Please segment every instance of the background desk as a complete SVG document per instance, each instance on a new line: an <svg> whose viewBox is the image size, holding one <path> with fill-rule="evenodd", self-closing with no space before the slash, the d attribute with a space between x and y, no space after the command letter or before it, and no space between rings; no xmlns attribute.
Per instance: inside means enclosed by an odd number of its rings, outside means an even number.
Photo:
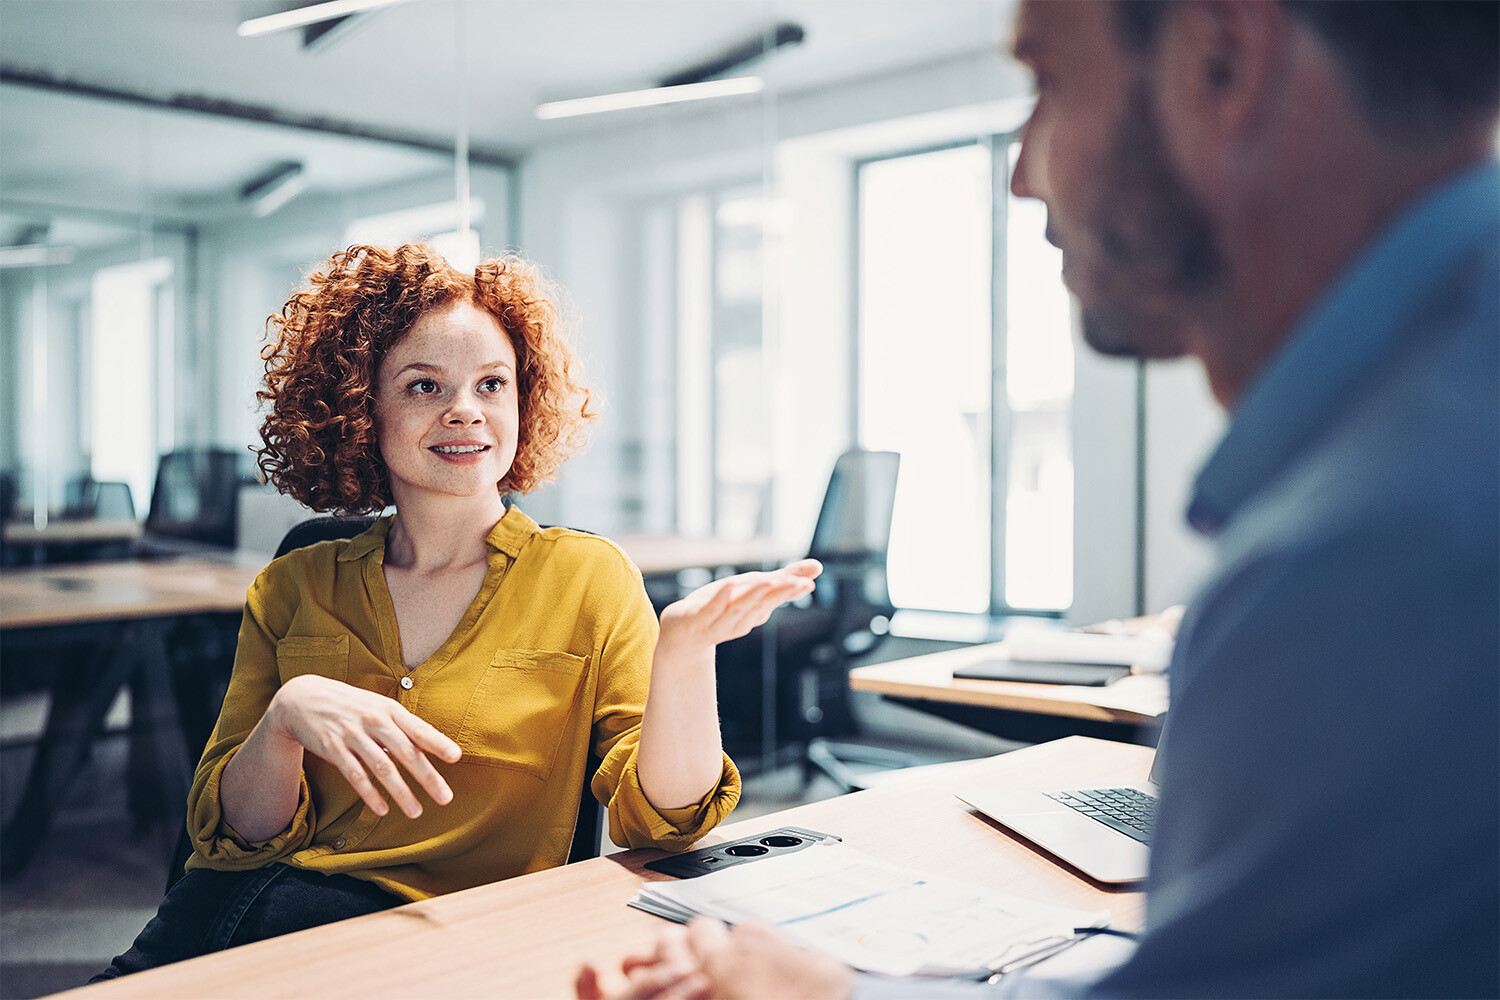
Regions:
<svg viewBox="0 0 1500 1000"><path fill-rule="evenodd" d="M49 826L51 814L73 781L118 692L128 684L132 694L131 787L137 817L163 811L174 815L184 801L190 769L213 721L207 664L195 677L174 678L169 647L171 635L185 620L203 616L224 615L220 628L232 643L247 590L265 559L228 556L221 558L196 557L157 561L140 560L12 569L0 573L0 629L7 633L7 673L30 673L49 691L50 703L44 730L18 807L0 837L0 866L8 874L23 868ZM87 654L58 656L57 650L76 651L81 639L91 639Z"/></svg>
<svg viewBox="0 0 1500 1000"><path fill-rule="evenodd" d="M143 528L140 522L132 518L51 518L44 527L38 528L31 519L6 521L0 527L0 551L5 552L5 564L47 563L51 561L124 556L131 545L143 536Z"/></svg>
<svg viewBox="0 0 1500 1000"><path fill-rule="evenodd" d="M1163 675L1131 676L1101 688L953 678L953 670L996 656L1003 643L977 645L856 668L849 673L851 690L874 692L917 709L1008 738L1036 742L1073 734L1134 742L1143 737L1153 743L1155 726L1167 707L1167 681Z"/></svg>
<svg viewBox="0 0 1500 1000"><path fill-rule="evenodd" d="M611 538L633 561L645 577L673 574L684 570L706 568L758 569L799 558L806 553L790 552L769 538L730 540L714 537L665 536L633 534L616 536Z"/></svg>
<svg viewBox="0 0 1500 1000"><path fill-rule="evenodd" d="M84 1000L210 996L224 1000L301 996L330 1000L431 997L571 998L573 978L581 962L616 963L625 955L648 950L667 923L625 905L642 880L666 878L642 869L662 851L628 852L497 883L243 947L64 994ZM1111 911L1120 927L1140 927L1144 896L1134 891L1108 890L1064 868L954 799L952 789L979 779L1019 788L1056 780L1081 783L1142 781L1149 771L1152 754L1147 748L1083 739L1072 739L1006 754L932 776L815 803L723 827L702 842L708 845L790 824L842 836L850 846L887 860L1056 904Z"/></svg>

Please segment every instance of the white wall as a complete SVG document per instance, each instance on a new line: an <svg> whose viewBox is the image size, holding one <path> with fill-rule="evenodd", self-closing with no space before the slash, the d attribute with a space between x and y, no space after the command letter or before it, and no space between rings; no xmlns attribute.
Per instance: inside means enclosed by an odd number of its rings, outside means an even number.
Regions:
<svg viewBox="0 0 1500 1000"><path fill-rule="evenodd" d="M1187 526L1184 515L1196 473L1223 432L1226 418L1209 391L1200 365L1194 358L1148 365L1146 378L1145 579L1145 612L1154 612L1173 604L1188 602L1211 563L1211 546Z"/></svg>
<svg viewBox="0 0 1500 1000"><path fill-rule="evenodd" d="M1075 389L1071 414L1074 454L1074 603L1068 614L1069 621L1081 624L1134 615L1137 566L1136 536L1137 496L1135 484L1137 365L1132 362L1102 358L1080 342L1075 352Z"/></svg>

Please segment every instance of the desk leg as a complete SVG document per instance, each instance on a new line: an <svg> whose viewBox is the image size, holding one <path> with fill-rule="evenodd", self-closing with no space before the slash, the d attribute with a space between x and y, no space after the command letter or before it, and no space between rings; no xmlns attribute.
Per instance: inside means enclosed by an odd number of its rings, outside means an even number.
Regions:
<svg viewBox="0 0 1500 1000"><path fill-rule="evenodd" d="M0 876L8 877L21 871L31 859L50 825L52 815L78 773L118 691L128 681L135 667L134 649L129 643L102 646L89 660L83 672L56 670L50 689L51 702L46 723L25 788L15 813L0 833Z"/></svg>
<svg viewBox="0 0 1500 1000"><path fill-rule="evenodd" d="M182 810L189 784L189 770L179 726L171 664L166 639L172 623L168 620L152 619L130 624L121 642L135 648L138 668L130 677L132 712L128 785L130 809L137 832L147 828L156 818L176 816Z"/></svg>

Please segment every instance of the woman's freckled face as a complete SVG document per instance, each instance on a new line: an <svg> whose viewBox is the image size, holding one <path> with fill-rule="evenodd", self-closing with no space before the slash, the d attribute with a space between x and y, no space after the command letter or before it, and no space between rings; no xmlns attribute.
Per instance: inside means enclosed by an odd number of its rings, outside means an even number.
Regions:
<svg viewBox="0 0 1500 1000"><path fill-rule="evenodd" d="M397 508L413 491L463 497L494 493L509 471L517 450L519 427L516 354L510 339L494 316L466 301L426 311L380 361L376 376L375 418L377 437Z"/></svg>

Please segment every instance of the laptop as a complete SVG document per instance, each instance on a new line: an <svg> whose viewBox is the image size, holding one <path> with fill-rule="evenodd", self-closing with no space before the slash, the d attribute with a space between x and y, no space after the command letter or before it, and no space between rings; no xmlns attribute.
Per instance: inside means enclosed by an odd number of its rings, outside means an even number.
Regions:
<svg viewBox="0 0 1500 1000"><path fill-rule="evenodd" d="M1024 790L975 788L955 793L960 800L1100 882L1117 884L1146 878L1151 834L1157 802L1155 761L1147 784L1089 788L1060 788Z"/></svg>

